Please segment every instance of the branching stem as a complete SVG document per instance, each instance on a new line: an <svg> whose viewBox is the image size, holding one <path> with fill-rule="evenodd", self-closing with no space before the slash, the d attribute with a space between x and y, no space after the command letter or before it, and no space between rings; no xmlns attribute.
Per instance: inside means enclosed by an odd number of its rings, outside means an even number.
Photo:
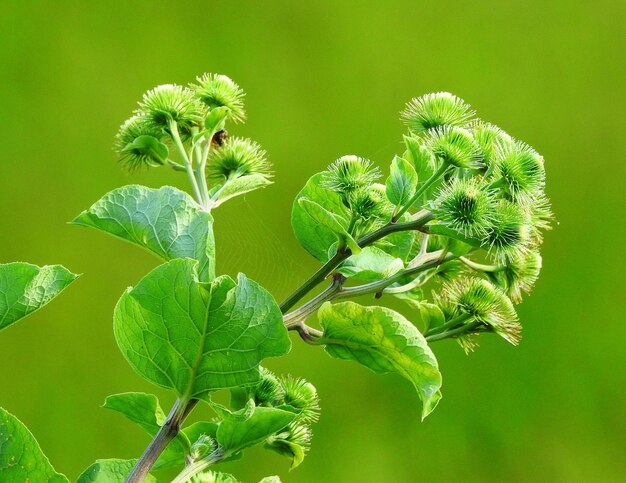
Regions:
<svg viewBox="0 0 626 483"><path fill-rule="evenodd" d="M320 283L343 261L351 255L351 250L346 248L339 251L330 259L302 285L296 290L279 306L284 314L315 287ZM423 210L418 213L414 219L408 222L396 223L390 222L371 233L361 238L357 241L358 245L363 248L392 233L411 230L418 230L435 217L430 211Z"/></svg>
<svg viewBox="0 0 626 483"><path fill-rule="evenodd" d="M172 440L177 436L182 423L199 401L195 399L189 400L177 399L166 420L152 440L140 458L127 478L126 483L141 483L149 473L152 467L156 462L161 454Z"/></svg>

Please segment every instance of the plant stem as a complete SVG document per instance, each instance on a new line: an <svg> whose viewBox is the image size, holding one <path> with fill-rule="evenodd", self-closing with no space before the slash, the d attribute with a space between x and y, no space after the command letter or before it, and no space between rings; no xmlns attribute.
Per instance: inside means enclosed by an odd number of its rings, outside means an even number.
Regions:
<svg viewBox="0 0 626 483"><path fill-rule="evenodd" d="M481 264L476 262L463 256L458 259L469 267L476 271L491 272L497 272L502 270L506 268L505 265L495 265Z"/></svg>
<svg viewBox="0 0 626 483"><path fill-rule="evenodd" d="M447 322L441 325L428 330L424 335L429 336L444 332L448 329L452 328L460 324L463 324L473 317L469 314L464 314L454 318Z"/></svg>
<svg viewBox="0 0 626 483"><path fill-rule="evenodd" d="M170 130L172 139L176 148L184 162L188 177L191 184L197 202L202 206L204 205L203 198L198 185L193 168L193 159L188 156L186 152L178 131L177 124L175 121L170 121Z"/></svg>
<svg viewBox="0 0 626 483"><path fill-rule="evenodd" d="M182 470L180 474L173 479L171 483L183 483L188 481L194 476L200 473L210 466L218 462L224 458L224 454L217 450L206 457L188 465Z"/></svg>
<svg viewBox="0 0 626 483"><path fill-rule="evenodd" d="M318 295L291 313L287 314L283 317L285 324L289 330L297 330L302 339L308 342L313 342L323 334L315 329L308 326L304 323L307 318L319 309L325 302L337 299L354 297L356 296L380 292L385 288L403 277L413 275L437 266L457 257L449 253L442 257L442 251L430 253L425 259L425 262L420 265L406 269L386 279L362 285L351 287L342 287L343 278L334 280L330 286Z"/></svg>
<svg viewBox="0 0 626 483"><path fill-rule="evenodd" d="M428 336L425 337L427 342L431 342L448 338L452 337L456 337L472 330L480 325L480 322L475 321L469 324L463 325L455 329L450 330Z"/></svg>
<svg viewBox="0 0 626 483"><path fill-rule="evenodd" d="M125 481L128 483L137 483L142 482L149 473L152 467L168 445L178 434L181 424L198 402L195 398L189 401L181 399L177 399L166 420L152 440L142 455Z"/></svg>
<svg viewBox="0 0 626 483"><path fill-rule="evenodd" d="M394 221L399 219L419 198L429 188L442 176L447 172L450 167L444 163L439 168L416 192L414 196L395 214L392 220Z"/></svg>
<svg viewBox="0 0 626 483"><path fill-rule="evenodd" d="M284 314L307 294L311 290L324 280L339 264L351 255L351 250L344 249L339 251L321 267L302 285L297 289L279 306ZM365 247L386 236L392 233L402 231L415 230L419 229L435 217L430 211L423 210L417 214L415 219L408 222L398 223L390 222L371 233L359 239L357 243L361 248Z"/></svg>

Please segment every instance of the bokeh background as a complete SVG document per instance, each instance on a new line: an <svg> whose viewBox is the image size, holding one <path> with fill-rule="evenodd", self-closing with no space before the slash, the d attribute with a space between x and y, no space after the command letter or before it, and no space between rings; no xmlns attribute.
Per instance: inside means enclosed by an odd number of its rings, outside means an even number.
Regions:
<svg viewBox="0 0 626 483"><path fill-rule="evenodd" d="M624 297L624 64L626 4L615 0L493 1L189 1L25 2L3 2L0 23L0 262L61 263L85 275L49 307L3 333L0 342L0 404L26 422L57 469L73 479L98 457L137 457L148 442L142 431L116 414L99 408L107 394L136 390L158 393L168 408L173 399L136 376L117 350L112 333L112 309L121 292L160 262L150 254L94 231L65 224L110 189L129 183L186 186L184 177L163 169L129 175L122 172L111 151L112 137L144 91L160 83L186 83L205 71L229 74L247 91L249 122L235 131L255 138L270 152L276 171L276 185L218 209L216 223L220 273L244 272L282 298L318 266L295 242L289 223L291 201L308 177L342 154L360 154L386 166L399 147L403 130L397 114L409 98L447 89L471 102L481 115L534 146L546 157L548 187L558 222L544 243L544 270L534 293L519 308L526 338L517 349L491 336L469 357L450 341L435 346L444 377L444 400L424 423L420 423L417 397L408 383L395 376L377 376L353 363L332 360L320 350L295 341L291 355L268 364L273 370L301 375L317 384L324 410L309 457L301 467L289 473L287 460L261 450L251 450L243 461L223 466L247 483L277 473L287 482L622 481L626 472L626 375Z"/></svg>

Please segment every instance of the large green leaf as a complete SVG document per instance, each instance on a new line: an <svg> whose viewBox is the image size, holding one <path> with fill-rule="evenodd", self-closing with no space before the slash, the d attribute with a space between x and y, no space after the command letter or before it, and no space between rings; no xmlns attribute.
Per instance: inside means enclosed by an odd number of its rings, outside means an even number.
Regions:
<svg viewBox="0 0 626 483"><path fill-rule="evenodd" d="M228 453L234 453L242 450L248 447L261 443L269 437L282 430L296 418L297 414L293 412L276 408L264 407L257 407L249 418L244 420L233 418L229 418L224 420L219 424L216 435L217 443Z"/></svg>
<svg viewBox="0 0 626 483"><path fill-rule="evenodd" d="M117 342L123 354L136 371L148 380L160 386L173 389L181 398L198 398L213 390L251 384L259 379L259 363L263 358L283 355L289 351L290 343L280 309L270 294L257 284L240 273L236 283L227 276L218 277L210 284L199 281L196 261L188 259L176 259L156 268L140 281L136 287L128 289L118 302L114 315L114 329Z"/></svg>
<svg viewBox="0 0 626 483"><path fill-rule="evenodd" d="M319 310L319 319L325 333L319 342L326 345L326 350L332 357L356 361L378 373L386 373L395 372L409 380L414 386L423 404L422 417L426 417L435 407L440 398L441 377L435 357L418 329L400 314L388 308L375 306L367 307L351 302L332 304L327 302Z"/></svg>
<svg viewBox="0 0 626 483"><path fill-rule="evenodd" d="M340 195L321 186L322 173L318 173L311 177L295 199L292 210L291 222L296 237L303 247L313 256L324 263L329 257L329 248L337 242L337 235L331 228L316 221L299 201L304 198L316 203L335 215L346 220L344 224L347 228L348 211L341 199Z"/></svg>
<svg viewBox="0 0 626 483"><path fill-rule="evenodd" d="M0 407L0 481L7 482L67 483L70 481L65 476L55 471L48 459L43 453L37 442L25 425L15 417Z"/></svg>
<svg viewBox="0 0 626 483"><path fill-rule="evenodd" d="M0 331L22 318L44 306L60 293L65 288L78 277L59 265L39 267L28 263L17 262L0 265Z"/></svg>
<svg viewBox="0 0 626 483"><path fill-rule="evenodd" d="M201 280L210 281L215 277L215 246L212 226L213 218L209 213L201 210L191 196L175 188L166 186L159 189L153 189L137 185L130 185L109 192L89 209L80 214L72 223L96 228L117 237L139 245L167 261L178 258L192 258L198 260L199 264L198 272Z"/></svg>
<svg viewBox="0 0 626 483"><path fill-rule="evenodd" d="M132 470L138 460L110 459L102 459L97 461L85 470L78 478L77 483L114 483L123 482ZM146 483L153 483L158 481L154 476L148 475L143 481Z"/></svg>

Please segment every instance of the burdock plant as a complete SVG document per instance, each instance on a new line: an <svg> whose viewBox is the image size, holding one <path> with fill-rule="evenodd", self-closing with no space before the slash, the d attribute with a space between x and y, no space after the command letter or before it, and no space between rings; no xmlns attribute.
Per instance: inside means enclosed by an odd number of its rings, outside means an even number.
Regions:
<svg viewBox="0 0 626 483"><path fill-rule="evenodd" d="M386 180L374 162L355 155L343 156L309 179L293 203L291 220L296 239L322 266L279 305L265 289L241 273L236 280L216 273L212 211L229 199L273 183L268 155L255 141L231 135L235 124L245 121L244 92L227 76L206 74L187 87L167 84L146 92L133 115L120 127L115 146L121 160L129 170L167 166L188 176L192 195L168 186L155 189L131 184L110 192L74 220L75 224L95 228L149 250L165 261L122 295L114 311L114 333L120 349L134 370L157 386L171 390L177 400L166 416L155 395L128 392L108 397L104 405L141 426L153 438L138 460L100 460L85 471L78 481L154 481L153 473L169 468L179 468L175 481L235 481L234 477L215 471L214 466L242 456L245 449L259 444L291 459L292 468L301 464L311 443L312 427L320 415L316 387L299 377L274 374L260 365L267 358L287 355L291 347L288 331L295 331L305 343L324 347L331 357L355 361L378 373L396 372L412 383L422 404L421 415L425 418L440 402L442 377L429 343L455 338L466 352L475 349L481 337L491 332L516 345L522 333L514 305L533 287L541 269L540 243L552 217L545 193L544 160L534 149L478 117L466 102L449 93L435 93L411 100L400 115L407 128L401 152L393 158ZM213 409L214 419L185 426L186 417L201 403ZM383 305L395 297L409 304L404 314ZM229 406L216 402L215 393L230 392ZM348 300L369 294L371 306ZM40 452L25 448L31 458L46 458ZM309 322L317 314L318 328Z"/></svg>

